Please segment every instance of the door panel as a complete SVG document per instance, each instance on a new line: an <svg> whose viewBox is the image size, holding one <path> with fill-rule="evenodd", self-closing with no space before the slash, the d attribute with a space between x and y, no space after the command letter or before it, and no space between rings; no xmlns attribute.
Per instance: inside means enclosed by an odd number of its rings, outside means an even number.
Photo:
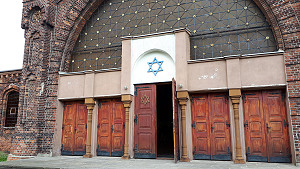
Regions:
<svg viewBox="0 0 300 169"><path fill-rule="evenodd" d="M288 133L288 129L285 123L287 121L285 109L285 104L284 99L282 95L282 91L278 90L270 90L266 91L257 91L247 92L243 93L244 116L245 132L247 152L247 157L248 161L288 162L290 162L290 151Z"/></svg>
<svg viewBox="0 0 300 169"><path fill-rule="evenodd" d="M99 107L98 116L98 130L97 134L98 138L97 140L98 144L98 148L97 155L102 156L110 156L111 148L111 127L110 123L111 119L112 106L110 102L101 102Z"/></svg>
<svg viewBox="0 0 300 169"><path fill-rule="evenodd" d="M85 104L81 101L75 101L73 102L66 102L64 106L63 119L62 141L62 149L61 154L64 155L84 155L85 153L86 137L87 113L87 109Z"/></svg>
<svg viewBox="0 0 300 169"><path fill-rule="evenodd" d="M64 155L72 155L73 151L74 141L74 132L75 122L74 118L75 118L76 105L71 103L64 105L63 119L62 136L62 150L61 154Z"/></svg>
<svg viewBox="0 0 300 169"><path fill-rule="evenodd" d="M135 115L134 124L135 122L134 131L135 131L134 138L135 145L134 149L135 153L135 158L156 158L156 88L155 84L151 84L147 85L141 85L135 86L136 90L135 91L136 95L135 96Z"/></svg>
<svg viewBox="0 0 300 169"><path fill-rule="evenodd" d="M193 134L194 156L195 159L202 159L225 160L231 160L231 151L229 115L227 99L227 96L223 94L201 94L203 95L192 96L192 126Z"/></svg>
<svg viewBox="0 0 300 169"><path fill-rule="evenodd" d="M85 104L83 103L77 103L77 109L75 118L76 122L75 121L76 126L75 133L75 140L74 155L84 155L85 153L86 146L87 128L87 109Z"/></svg>
<svg viewBox="0 0 300 169"><path fill-rule="evenodd" d="M228 107L227 100L227 96L224 94L211 94L209 95L210 101L209 100L210 108L210 122L212 127L211 134L211 141L212 159L215 160L231 160L231 150L230 133L229 122L230 124Z"/></svg>
<svg viewBox="0 0 300 169"><path fill-rule="evenodd" d="M124 124L124 107L122 102L118 100L113 99L113 100L109 99L111 100L105 100L100 102L99 105L98 126L98 130L97 135L98 133L97 145L98 143L97 151L97 155L102 156L122 156L124 152L123 151L123 146L125 137Z"/></svg>
<svg viewBox="0 0 300 169"><path fill-rule="evenodd" d="M122 102L115 101L113 104L113 108L114 110L112 114L112 123L113 127L112 136L112 151L111 156L122 156L123 154L123 145L125 137L125 133L124 128L125 128L124 123L125 119L124 118L124 107Z"/></svg>
<svg viewBox="0 0 300 169"><path fill-rule="evenodd" d="M275 91L265 91L261 94L263 94L263 109L266 116L265 120L269 127L269 133L267 130L267 135L269 159L270 162L290 162L290 153L289 148L290 150L288 134L288 128L283 123L287 121L286 112L284 98L283 99L282 91L278 91L274 90Z"/></svg>
<svg viewBox="0 0 300 169"><path fill-rule="evenodd" d="M200 95L202 96L197 96L192 98L192 112L193 122L192 126L193 134L194 154L194 158L197 159L211 159L210 132L209 111L208 96L206 95Z"/></svg>

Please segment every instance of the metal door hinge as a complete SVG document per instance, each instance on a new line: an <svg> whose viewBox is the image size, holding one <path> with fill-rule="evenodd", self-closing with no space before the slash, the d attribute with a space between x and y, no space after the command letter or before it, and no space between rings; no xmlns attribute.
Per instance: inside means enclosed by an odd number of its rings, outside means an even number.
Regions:
<svg viewBox="0 0 300 169"><path fill-rule="evenodd" d="M98 123L97 128L100 128L100 123Z"/></svg>
<svg viewBox="0 0 300 169"><path fill-rule="evenodd" d="M247 150L246 155L247 157L250 153L250 148L248 147Z"/></svg>
<svg viewBox="0 0 300 169"><path fill-rule="evenodd" d="M111 132L113 132L114 128L113 129L113 125L111 125Z"/></svg>
<svg viewBox="0 0 300 169"><path fill-rule="evenodd" d="M226 122L226 124L227 130L230 126L230 122L229 124L227 119Z"/></svg>
<svg viewBox="0 0 300 169"><path fill-rule="evenodd" d="M87 131L87 125L86 123L85 128Z"/></svg>
<svg viewBox="0 0 300 169"><path fill-rule="evenodd" d="M248 120L246 120L245 124L244 122L244 127L247 127L248 130Z"/></svg>
<svg viewBox="0 0 300 169"><path fill-rule="evenodd" d="M193 121L192 126L192 128L196 129L195 128L195 121Z"/></svg>
<svg viewBox="0 0 300 169"><path fill-rule="evenodd" d="M135 146L133 150L135 153L137 150L137 144L135 144Z"/></svg>
<svg viewBox="0 0 300 169"><path fill-rule="evenodd" d="M62 152L63 150L63 145L62 143L61 150Z"/></svg>
<svg viewBox="0 0 300 169"><path fill-rule="evenodd" d="M125 129L125 123L123 121L123 129Z"/></svg>
<svg viewBox="0 0 300 169"><path fill-rule="evenodd" d="M135 115L134 122L136 125L137 123L137 119L138 119L137 115Z"/></svg>
<svg viewBox="0 0 300 169"><path fill-rule="evenodd" d="M64 125L62 125L62 130L64 130Z"/></svg>
<svg viewBox="0 0 300 169"><path fill-rule="evenodd" d="M285 128L289 127L289 123L284 120L284 126Z"/></svg>
<svg viewBox="0 0 300 169"><path fill-rule="evenodd" d="M194 148L193 155L197 154L196 153L196 145Z"/></svg>
<svg viewBox="0 0 300 169"><path fill-rule="evenodd" d="M211 123L211 132L212 134L214 128Z"/></svg>
<svg viewBox="0 0 300 169"><path fill-rule="evenodd" d="M75 133L76 133L77 130L76 125L74 129Z"/></svg>

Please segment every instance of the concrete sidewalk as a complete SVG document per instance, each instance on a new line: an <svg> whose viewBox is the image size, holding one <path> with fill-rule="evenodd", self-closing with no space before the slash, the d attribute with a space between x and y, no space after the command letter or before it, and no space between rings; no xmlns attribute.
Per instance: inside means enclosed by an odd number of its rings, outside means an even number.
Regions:
<svg viewBox="0 0 300 169"><path fill-rule="evenodd" d="M98 157L88 158L69 156L60 156L56 157L37 157L29 159L25 159L14 161L0 162L0 168L11 168L9 169L20 168L26 169L33 168L86 168L93 169L91 168L110 169L296 169L300 169L300 167L297 167L292 164L278 163L247 162L246 164L235 164L231 161L216 161L198 160L194 160L191 162L178 162L176 165L173 160L144 159L137 159L123 160L119 157Z"/></svg>

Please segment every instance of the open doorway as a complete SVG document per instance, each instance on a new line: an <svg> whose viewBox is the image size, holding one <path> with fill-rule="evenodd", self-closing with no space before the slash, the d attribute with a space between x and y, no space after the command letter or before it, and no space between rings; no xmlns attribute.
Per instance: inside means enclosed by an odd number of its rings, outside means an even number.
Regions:
<svg viewBox="0 0 300 169"><path fill-rule="evenodd" d="M173 131L173 117L172 96L172 84L168 83L169 84L159 84L158 83L156 92L157 100L157 157L160 158L173 158L174 156L174 152Z"/></svg>

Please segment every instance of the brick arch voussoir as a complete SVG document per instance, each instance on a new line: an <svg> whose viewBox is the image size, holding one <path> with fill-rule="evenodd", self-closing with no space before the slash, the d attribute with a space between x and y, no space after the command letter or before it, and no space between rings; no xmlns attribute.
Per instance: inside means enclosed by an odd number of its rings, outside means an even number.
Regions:
<svg viewBox="0 0 300 169"><path fill-rule="evenodd" d="M83 1L86 3L85 7L81 10L79 15L74 22L70 30L63 50L61 63L60 67L60 71L67 71L68 69L71 57L71 54L75 45L77 39L81 31L86 23L94 12L103 1L104 0L94 0L90 2L87 2ZM61 22L68 23L70 22L68 18L66 17L64 17L65 20ZM71 7L70 6L72 5L68 5L69 7L70 8L66 10L69 11Z"/></svg>
<svg viewBox="0 0 300 169"><path fill-rule="evenodd" d="M2 95L2 100L6 100L8 96L9 93L13 91L20 92L20 90L19 86L15 85L10 85L8 86L4 89L0 95L1 97Z"/></svg>
<svg viewBox="0 0 300 169"><path fill-rule="evenodd" d="M265 1L267 0L253 0L255 3L260 9L263 13L267 20L271 26L271 28L273 32L275 40L276 40L278 49L280 49L284 50L285 46L283 39L282 30L281 30L279 25L278 20L274 14L272 9L270 5Z"/></svg>

